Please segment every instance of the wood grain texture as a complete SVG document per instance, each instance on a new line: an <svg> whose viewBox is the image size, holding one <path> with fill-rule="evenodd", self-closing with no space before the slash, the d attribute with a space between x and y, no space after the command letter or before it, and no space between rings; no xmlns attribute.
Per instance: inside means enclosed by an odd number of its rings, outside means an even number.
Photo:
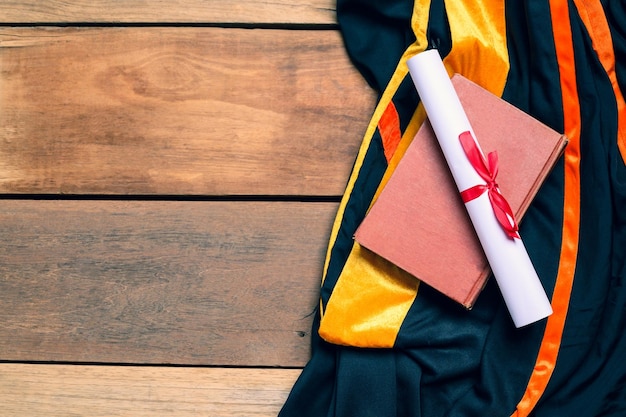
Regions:
<svg viewBox="0 0 626 417"><path fill-rule="evenodd" d="M108 0L74 0L70 1L52 0L41 1L27 0L3 0L0 4L0 23L39 22L65 23L72 22L117 22L126 23L145 22L162 23L166 22L207 23L288 23L331 24L335 23L335 2L331 0L274 0L270 2L262 0L241 1L231 0L208 1L204 0L155 0L148 2L137 0L112 1Z"/></svg>
<svg viewBox="0 0 626 417"><path fill-rule="evenodd" d="M374 104L374 95L348 60L338 31L305 31L154 27L150 28L0 28L0 193L232 195L236 194L341 195Z"/></svg>
<svg viewBox="0 0 626 417"><path fill-rule="evenodd" d="M12 364L0 364L0 413L5 417L32 416L60 417L73 416L106 417L160 417L164 416L181 417L191 416L232 417L238 416L255 417L273 417L277 415L300 371L296 369L243 369L136 367L77 366Z"/></svg>
<svg viewBox="0 0 626 417"><path fill-rule="evenodd" d="M303 366L308 359L310 327L319 295L319 284L327 238L337 204L327 203L64 201L4 200L0 209L0 359L12 361L55 361L111 363L270 366Z"/></svg>

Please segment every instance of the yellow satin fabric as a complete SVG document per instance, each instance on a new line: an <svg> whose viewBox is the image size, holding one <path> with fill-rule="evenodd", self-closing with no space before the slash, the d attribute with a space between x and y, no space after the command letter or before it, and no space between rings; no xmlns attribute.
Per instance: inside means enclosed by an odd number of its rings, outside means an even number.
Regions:
<svg viewBox="0 0 626 417"><path fill-rule="evenodd" d="M418 292L419 280L369 252L355 242L351 252L322 315L319 333L326 340L332 343L360 347L388 348L394 345L399 329ZM449 19L452 38L452 51L443 61L449 73L460 73L498 96L502 94L509 68L503 0L481 0L469 1L447 0L445 4ZM325 276L332 246L336 238L346 205L353 188L380 117L401 83L408 74L406 60L427 48L426 33L430 4L430 0L419 0L414 3L412 27L417 39L403 55L391 80L379 103L367 131L333 228L325 266ZM425 118L423 109L420 105L408 126L380 184L375 199L384 186Z"/></svg>
<svg viewBox="0 0 626 417"><path fill-rule="evenodd" d="M459 73L498 96L502 95L510 67L506 37L505 6L503 0L479 0L469 1L447 0L445 4L451 31L452 42L452 50L444 60L447 69L450 74Z"/></svg>
<svg viewBox="0 0 626 417"><path fill-rule="evenodd" d="M320 331L322 337L333 342L355 346L376 348L389 346L395 339L399 328L416 295L419 281L356 243L350 255L347 276L355 279L340 279L341 283L336 285L327 308Z"/></svg>

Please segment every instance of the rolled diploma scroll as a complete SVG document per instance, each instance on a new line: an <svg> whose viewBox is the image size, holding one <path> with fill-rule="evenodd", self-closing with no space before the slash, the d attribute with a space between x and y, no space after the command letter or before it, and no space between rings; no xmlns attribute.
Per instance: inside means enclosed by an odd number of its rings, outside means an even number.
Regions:
<svg viewBox="0 0 626 417"><path fill-rule="evenodd" d="M519 328L545 318L553 312L548 299L521 239L509 237L495 217L487 192L464 204L465 205L515 326ZM459 191L466 190L478 184L486 184L471 164L460 143L459 134L468 131L476 138L437 50L427 50L409 59L407 63L412 78ZM504 169L515 169L515 167L508 167Z"/></svg>

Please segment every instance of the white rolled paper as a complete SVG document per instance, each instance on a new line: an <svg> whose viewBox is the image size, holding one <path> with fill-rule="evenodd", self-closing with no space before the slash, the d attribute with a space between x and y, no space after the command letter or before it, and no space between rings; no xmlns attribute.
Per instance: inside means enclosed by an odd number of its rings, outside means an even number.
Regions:
<svg viewBox="0 0 626 417"><path fill-rule="evenodd" d="M483 194L465 203L468 213L514 323L517 328L536 322L552 314L552 308L521 238L511 238L506 234L495 215L487 193ZM468 131L476 138L468 119L455 91L438 51L433 49L420 53L408 60L409 71L459 191L466 190L479 184L486 184L471 164L459 140L459 134Z"/></svg>

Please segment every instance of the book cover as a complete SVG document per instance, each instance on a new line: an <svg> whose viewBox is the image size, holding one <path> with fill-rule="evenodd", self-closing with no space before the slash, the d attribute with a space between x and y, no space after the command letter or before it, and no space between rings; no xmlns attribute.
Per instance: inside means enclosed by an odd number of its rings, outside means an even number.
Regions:
<svg viewBox="0 0 626 417"><path fill-rule="evenodd" d="M391 262L432 287L468 308L473 306L489 275L490 269L452 176L430 125L427 120L418 132L387 183L356 232L355 239L359 244ZM567 142L566 137L458 74L452 77L452 82L484 153L497 151L499 159L498 185L519 222L541 185L561 154Z"/></svg>

